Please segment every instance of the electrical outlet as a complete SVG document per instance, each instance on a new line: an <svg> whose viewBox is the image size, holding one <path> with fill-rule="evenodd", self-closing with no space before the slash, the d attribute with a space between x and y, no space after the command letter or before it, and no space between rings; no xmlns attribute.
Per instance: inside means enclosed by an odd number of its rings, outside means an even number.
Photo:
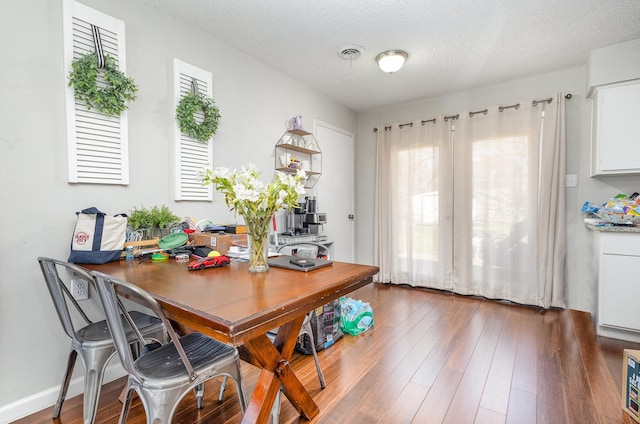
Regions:
<svg viewBox="0 0 640 424"><path fill-rule="evenodd" d="M75 300L84 300L88 299L89 295L89 290L87 281L83 279L79 279L75 280L71 280L71 292Z"/></svg>

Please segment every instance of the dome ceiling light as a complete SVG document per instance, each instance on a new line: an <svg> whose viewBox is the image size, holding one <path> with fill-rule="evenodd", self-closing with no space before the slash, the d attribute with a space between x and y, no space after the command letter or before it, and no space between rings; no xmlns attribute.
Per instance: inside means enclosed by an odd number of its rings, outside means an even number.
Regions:
<svg viewBox="0 0 640 424"><path fill-rule="evenodd" d="M376 55L376 61L378 65L382 71L391 74L401 69L408 57L407 51L399 50L389 50Z"/></svg>

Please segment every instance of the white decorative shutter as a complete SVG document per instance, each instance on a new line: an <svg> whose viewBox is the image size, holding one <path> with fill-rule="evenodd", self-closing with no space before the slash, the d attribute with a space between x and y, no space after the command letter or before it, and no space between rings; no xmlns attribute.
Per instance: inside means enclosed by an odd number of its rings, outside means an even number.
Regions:
<svg viewBox="0 0 640 424"><path fill-rule="evenodd" d="M127 112L122 112L119 117L102 113L93 108L88 110L83 101L75 99L73 87L67 87L66 95L68 162L68 180L72 183L129 184ZM99 27L104 53L114 57L121 71L126 72L125 53L125 29L124 22L72 0L64 0L64 41L65 81L67 85L73 59L90 52L95 52L92 34L91 25Z"/></svg>
<svg viewBox="0 0 640 424"><path fill-rule="evenodd" d="M200 178L201 171L212 162L212 144L211 140L204 143L182 134L175 116L175 111L180 100L185 94L191 91L193 86L192 81L196 80L197 89L208 96L212 97L212 74L206 71L174 58L173 65L173 76L174 94L173 113L175 157L175 200L192 200L209 201L213 199L213 189L210 185L203 188ZM204 116L201 112L195 114L196 122L202 122Z"/></svg>

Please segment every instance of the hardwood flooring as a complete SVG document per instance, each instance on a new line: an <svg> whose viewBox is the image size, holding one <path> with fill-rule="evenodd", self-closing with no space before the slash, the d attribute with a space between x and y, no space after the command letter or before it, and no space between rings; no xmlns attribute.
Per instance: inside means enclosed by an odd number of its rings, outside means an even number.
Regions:
<svg viewBox="0 0 640 424"><path fill-rule="evenodd" d="M639 344L597 337L589 314L570 310L554 310L542 312L538 309L422 289L374 284L353 292L352 297L369 301L374 309L375 327L357 337L345 336L331 348L318 352L327 383L326 389L320 390L312 356L296 354L291 365L319 406L321 412L311 423L454 423L458 424L471 423L634 423L622 410L620 398L623 348L640 349ZM217 404L219 381L207 383L204 410L197 410L192 395L184 398L174 418L174 423L239 423L241 418L234 386L230 383L223 403ZM121 379L103 386L96 423L116 423L121 405L117 399L125 381ZM82 397L78 396L65 402L60 419L52 422L67 424L81 424ZM280 423L305 423L284 396ZM51 423L52 408L48 408L14 423ZM251 393L259 374L252 365L242 364L247 393ZM128 423L145 423L145 417L141 404L136 399Z"/></svg>

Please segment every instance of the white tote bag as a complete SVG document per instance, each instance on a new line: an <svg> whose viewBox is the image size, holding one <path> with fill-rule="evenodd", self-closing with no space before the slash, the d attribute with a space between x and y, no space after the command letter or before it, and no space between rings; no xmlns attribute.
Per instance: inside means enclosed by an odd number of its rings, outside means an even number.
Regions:
<svg viewBox="0 0 640 424"><path fill-rule="evenodd" d="M123 249L126 237L127 216L124 214L120 214L113 216L108 216L94 207L77 212L77 220L74 231L71 246L71 253L68 261L74 263L101 264L117 260L119 260Z"/></svg>

